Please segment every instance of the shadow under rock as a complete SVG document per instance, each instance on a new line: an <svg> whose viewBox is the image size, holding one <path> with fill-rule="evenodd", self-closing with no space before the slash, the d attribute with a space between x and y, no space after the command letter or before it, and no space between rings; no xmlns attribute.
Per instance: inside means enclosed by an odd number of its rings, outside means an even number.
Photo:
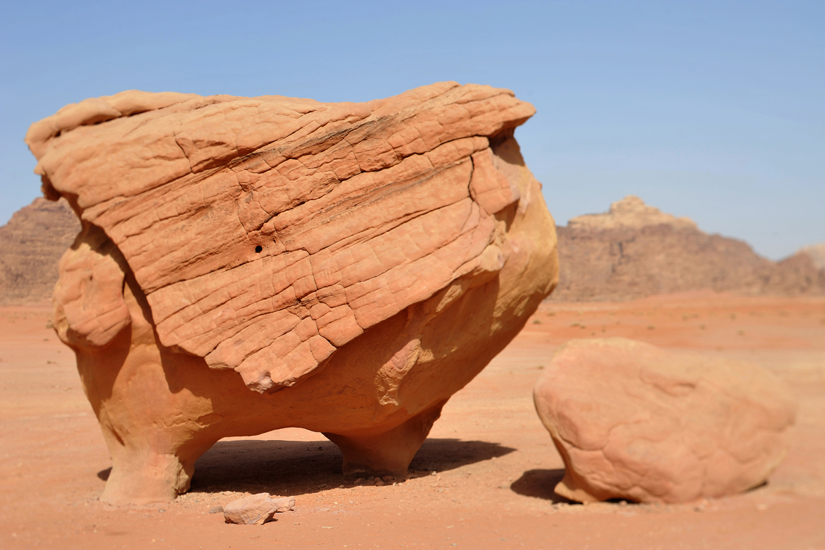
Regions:
<svg viewBox="0 0 825 550"><path fill-rule="evenodd" d="M522 476L511 484L511 490L520 495L548 500L554 503L571 503L578 504L570 500L555 493L554 489L557 483L560 482L564 475L564 469L554 469L550 470L542 469L536 469L524 472Z"/></svg>
<svg viewBox="0 0 825 550"><path fill-rule="evenodd" d="M257 493L264 492L291 496L314 493L342 485L352 486L353 482L344 478L341 468L342 456L336 445L328 441L313 441L307 442L268 440L237 440L218 442L197 461L189 492L211 492L231 491ZM417 453L410 466L410 472L429 470L444 471L506 455L516 450L499 444L480 441L464 441L457 439L427 439Z"/></svg>

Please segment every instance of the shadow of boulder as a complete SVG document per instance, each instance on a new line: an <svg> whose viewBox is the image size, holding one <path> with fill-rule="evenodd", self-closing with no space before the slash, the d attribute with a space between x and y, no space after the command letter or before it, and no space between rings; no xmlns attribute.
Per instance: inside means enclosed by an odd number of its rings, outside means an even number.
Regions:
<svg viewBox="0 0 825 550"><path fill-rule="evenodd" d="M511 490L521 495L550 501L554 503L574 503L566 498L558 495L553 491L556 485L564 477L564 469L536 469L524 472L522 476L511 484Z"/></svg>
<svg viewBox="0 0 825 550"><path fill-rule="evenodd" d="M409 467L413 471L425 470L436 471L448 471L466 465L501 457L515 451L515 449L495 443L480 441L463 441L459 439L449 438L445 439L427 439L416 454Z"/></svg>
<svg viewBox="0 0 825 550"><path fill-rule="evenodd" d="M197 461L190 492L214 492L231 491L257 493L264 492L292 496L319 492L332 487L353 485L352 480L346 480L341 472L342 456L337 447L329 441L238 440L218 442ZM506 455L516 450L496 443L450 439L427 439L414 458L410 466L412 472L444 471ZM97 474L103 479L104 472L108 475L108 470Z"/></svg>

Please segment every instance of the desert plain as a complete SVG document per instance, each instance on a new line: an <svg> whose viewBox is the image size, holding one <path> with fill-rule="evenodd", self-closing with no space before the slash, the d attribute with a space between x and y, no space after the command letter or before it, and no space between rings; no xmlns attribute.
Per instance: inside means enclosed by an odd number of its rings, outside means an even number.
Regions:
<svg viewBox="0 0 825 550"><path fill-rule="evenodd" d="M73 353L59 341L50 326L51 308L48 304L0 307L0 531L0 548L118 549L391 548L537 548L640 549L720 548L825 549L825 297L742 296L707 291L657 296L625 302L544 302L509 346L447 404L404 479L344 479L338 449L318 433L288 428L253 437L223 439L198 460L190 491L174 501L157 505L113 506L98 501L112 464L78 376ZM676 505L649 505L620 502L580 505L557 496L552 490L563 474L563 463L532 407L532 386L558 346L572 339L623 336L671 349L740 359L770 370L790 385L799 406L789 454L766 484L739 495ZM224 523L223 514L208 511L248 494L261 493L296 497L296 508L263 525L243 526Z"/></svg>

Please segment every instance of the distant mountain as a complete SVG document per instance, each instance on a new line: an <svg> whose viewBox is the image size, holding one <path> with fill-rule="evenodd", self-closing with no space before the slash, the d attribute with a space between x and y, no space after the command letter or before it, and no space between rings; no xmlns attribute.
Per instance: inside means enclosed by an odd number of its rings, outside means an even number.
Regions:
<svg viewBox="0 0 825 550"><path fill-rule="evenodd" d="M570 220L566 227L557 227L559 241L560 283L550 298L557 301L620 300L659 294L707 289L752 294L825 294L825 270L820 262L825 258L823 246L812 252L807 248L781 262L773 262L756 254L747 243L735 239L703 233L690 219L674 217L646 204L638 197L629 196L612 204L608 213L581 216Z"/></svg>
<svg viewBox="0 0 825 550"><path fill-rule="evenodd" d="M5 226L0 227L0 304L8 305L12 304L33 303L50 299L58 274L58 262L64 252L72 243L80 230L80 223L65 200L53 202L38 197L29 205L16 212Z"/></svg>
<svg viewBox="0 0 825 550"><path fill-rule="evenodd" d="M825 269L825 243L821 243L804 247L797 252L797 254L801 254L808 255L812 260L817 268L818 269Z"/></svg>

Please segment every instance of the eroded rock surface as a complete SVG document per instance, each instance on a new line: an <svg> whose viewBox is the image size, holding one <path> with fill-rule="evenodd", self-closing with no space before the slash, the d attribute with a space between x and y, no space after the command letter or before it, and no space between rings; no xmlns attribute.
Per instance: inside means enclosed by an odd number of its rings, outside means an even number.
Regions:
<svg viewBox="0 0 825 550"><path fill-rule="evenodd" d="M784 457L788 449L790 428L795 418L795 402L782 382L765 370L735 361L678 353L624 338L571 341L558 351L533 389L537 412L565 462L565 475L555 492L574 501L589 502L618 498L642 502L676 503L737 493L763 483Z"/></svg>
<svg viewBox="0 0 825 550"><path fill-rule="evenodd" d="M276 96L253 98L128 92L71 105L31 127L27 136L47 197L66 197L83 219L83 232L61 261L61 276L55 291L55 328L62 339L76 350L80 372L115 462L103 498L114 502L170 498L188 487L195 459L219 438L297 426L323 432L343 450L345 472L403 473L448 398L470 380L505 346L558 281L554 224L544 204L539 185L524 164L512 132L535 111L508 91L483 86L440 83L372 102L331 104Z"/></svg>

